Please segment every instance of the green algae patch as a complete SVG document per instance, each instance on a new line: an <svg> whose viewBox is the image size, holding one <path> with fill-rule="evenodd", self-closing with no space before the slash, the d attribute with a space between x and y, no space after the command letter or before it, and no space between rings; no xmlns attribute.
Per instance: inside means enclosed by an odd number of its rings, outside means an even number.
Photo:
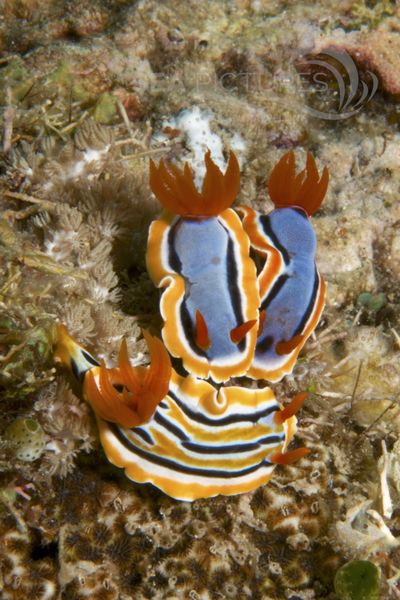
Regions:
<svg viewBox="0 0 400 600"><path fill-rule="evenodd" d="M376 29L386 17L392 17L395 13L395 5L389 0L384 0L380 2L370 3L365 0L354 3L351 8L351 13L353 17L351 22L352 30L367 27L371 29Z"/></svg>
<svg viewBox="0 0 400 600"><path fill-rule="evenodd" d="M70 66L67 61L63 61L59 63L57 68L49 74L48 79L49 83L54 83L63 87L71 85L72 75L71 71Z"/></svg>
<svg viewBox="0 0 400 600"><path fill-rule="evenodd" d="M7 397L17 397L21 399L36 390L52 377L51 372L44 371L48 366L51 359L54 340L54 327L52 322L42 322L32 328L25 328L23 324L6 315L0 319L0 344L3 350L2 361L2 368L0 372L0 394L2 401ZM33 318L34 308L27 303L25 307L27 314L31 313Z"/></svg>
<svg viewBox="0 0 400 600"><path fill-rule="evenodd" d="M358 560L354 560L344 565L337 571L334 582L335 591L340 600L379 600L380 574L379 568L370 561Z"/></svg>
<svg viewBox="0 0 400 600"><path fill-rule="evenodd" d="M107 92L102 94L96 104L93 115L94 119L99 123L104 124L111 124L115 119L117 115L117 98L110 93Z"/></svg>
<svg viewBox="0 0 400 600"><path fill-rule="evenodd" d="M0 98L3 104L7 102L6 98L7 90L10 90L13 100L22 100L32 86L34 81L25 67L23 61L19 56L10 61L8 65L1 70L0 77Z"/></svg>
<svg viewBox="0 0 400 600"><path fill-rule="evenodd" d="M373 294L369 292L364 292L359 295L357 299L357 303L362 306L373 312L377 312L387 304L387 299L385 294L381 293Z"/></svg>
<svg viewBox="0 0 400 600"><path fill-rule="evenodd" d="M55 70L50 73L48 77L48 83L56 85L61 90L63 95L67 97L71 96L72 100L80 102L81 104L92 103L94 99L93 95L82 82L79 77L74 74L73 67L68 61L61 61Z"/></svg>

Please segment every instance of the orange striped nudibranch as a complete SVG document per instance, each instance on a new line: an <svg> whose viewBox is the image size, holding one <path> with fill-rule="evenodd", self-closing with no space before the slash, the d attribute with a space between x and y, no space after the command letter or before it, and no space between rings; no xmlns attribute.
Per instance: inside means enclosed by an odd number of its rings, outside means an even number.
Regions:
<svg viewBox="0 0 400 600"><path fill-rule="evenodd" d="M315 265L316 236L309 217L318 209L326 193L329 176L325 167L320 178L313 156L309 152L305 169L296 175L294 152L287 152L274 168L270 176L268 185L270 196L276 208L268 214L261 214L248 207L239 207L238 212L242 215L244 228L248 235L254 252L264 260L258 276L260 298L258 335L253 360L247 375L254 378L276 382L292 371L300 351L318 323L324 307L325 284Z"/></svg>
<svg viewBox="0 0 400 600"><path fill-rule="evenodd" d="M127 356L126 345L122 343L118 367L108 370L70 336L64 326L59 325L55 357L70 368L97 417L101 443L110 462L125 470L126 475L135 482L152 484L174 498L189 501L221 494L230 495L251 491L269 480L276 464L288 464L309 452L304 448L286 451L296 429L296 413L305 398L299 394L285 409L280 405L269 388L249 389L236 386L217 389L211 384L192 375L181 377L172 368L167 354L159 339L147 336L151 357L151 367L132 367Z"/></svg>
<svg viewBox="0 0 400 600"><path fill-rule="evenodd" d="M237 215L230 207L239 190L240 181L238 161L232 151L224 175L213 162L208 151L205 155L206 172L201 191L196 188L192 171L186 162L183 170L161 161L157 167L152 161L150 171L150 187L165 209L160 219L154 221L150 227L147 250L147 267L154 284L163 290L159 308L164 321L162 333L164 342L171 355L181 358L186 371L202 378L210 378L219 383L235 376L244 375L252 362L256 340L259 298L255 265L249 255L250 249L249 240Z"/></svg>

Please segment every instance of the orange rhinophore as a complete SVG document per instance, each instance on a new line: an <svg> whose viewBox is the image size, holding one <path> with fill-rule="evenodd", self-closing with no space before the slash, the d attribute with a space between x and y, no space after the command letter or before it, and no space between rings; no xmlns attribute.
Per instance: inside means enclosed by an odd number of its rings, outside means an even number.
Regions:
<svg viewBox="0 0 400 600"><path fill-rule="evenodd" d="M202 218L219 215L223 211L231 206L239 191L240 183L240 174L238 162L235 154L231 151L225 175L211 159L210 151L207 151L204 158L206 166L206 172L200 193L195 186L193 170L186 162L182 171L174 165L160 160L158 168L151 159L150 164L150 185L151 189L161 203L170 213L189 218Z"/></svg>
<svg viewBox="0 0 400 600"><path fill-rule="evenodd" d="M126 341L122 341L119 356L119 367L109 369L99 362L86 350L71 337L64 325L60 324L57 327L57 340L55 352L56 359L70 368L78 383L82 384L84 397L91 405L97 416L103 419L120 425L124 427L133 427L146 422L151 418L158 405L168 392L172 369L170 358L161 340L144 331L144 336L148 345L151 363L149 367L132 367L128 357Z"/></svg>
<svg viewBox="0 0 400 600"><path fill-rule="evenodd" d="M285 355L289 354L294 350L303 342L304 336L299 334L294 336L294 337L287 341L282 341L278 342L275 346L275 350L278 355Z"/></svg>
<svg viewBox="0 0 400 600"><path fill-rule="evenodd" d="M266 312L265 310L261 310L259 313L259 321L257 333L257 337L258 337L262 334L265 322L266 316Z"/></svg>
<svg viewBox="0 0 400 600"><path fill-rule="evenodd" d="M83 388L84 396L91 405L96 414L102 419L119 424L124 427L135 427L148 421L152 416L158 405L168 392L171 375L171 364L169 356L160 339L143 332L150 351L151 363L149 367L131 367L127 351L126 341L122 340L119 356L119 367L115 369L108 369L102 364L97 370L91 369L86 375Z"/></svg>
<svg viewBox="0 0 400 600"><path fill-rule="evenodd" d="M307 396L307 392L303 392L296 395L289 404L275 413L274 418L274 422L278 425L285 425L287 428L287 433L289 440L293 434L291 431L295 425L296 419L295 415L300 409L302 407ZM270 464L279 464L286 465L291 464L296 461L309 454L310 450L306 448L302 447L290 451L282 452L282 451L272 454L269 458Z"/></svg>
<svg viewBox="0 0 400 600"><path fill-rule="evenodd" d="M285 154L274 167L269 178L268 187L269 193L272 200L277 208L290 207L298 207L303 209L310 216L314 214L321 204L323 200L327 190L329 179L329 174L328 170L325 166L320 178L315 160L310 152L307 153L306 167L296 175L296 168L294 151L290 151Z"/></svg>

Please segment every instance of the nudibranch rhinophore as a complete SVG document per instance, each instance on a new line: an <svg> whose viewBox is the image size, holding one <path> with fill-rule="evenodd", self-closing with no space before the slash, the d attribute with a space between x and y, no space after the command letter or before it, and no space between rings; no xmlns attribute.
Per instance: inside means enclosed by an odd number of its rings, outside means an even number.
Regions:
<svg viewBox="0 0 400 600"><path fill-rule="evenodd" d="M119 356L119 368L109 369L100 363L71 337L63 324L57 324L57 341L54 357L56 361L65 365L71 370L77 382L82 385L83 396L89 403L98 417L114 423L120 423L127 427L133 427L147 421L151 418L159 403L168 392L172 369L169 356L161 340L144 332L150 355L150 366L146 368L142 367L132 368L129 359L125 340L122 341Z"/></svg>
<svg viewBox="0 0 400 600"><path fill-rule="evenodd" d="M158 167L151 161L150 174L150 187L165 209L160 219L153 222L150 228L147 251L147 268L155 285L163 290L159 309L165 322L162 332L164 342L171 355L181 358L186 371L201 378L210 378L219 383L232 377L244 375L252 362L257 335L259 296L255 264L250 257L249 240L237 215L230 207L238 193L240 184L239 167L235 155L231 152L225 174L212 162L209 151L205 155L206 173L200 193L196 188L192 170L186 162L183 171L160 160Z"/></svg>
<svg viewBox="0 0 400 600"><path fill-rule="evenodd" d="M109 369L102 365L71 337L64 326L59 325L55 357L70 368L97 417L101 443L110 462L125 470L126 475L135 482L151 483L175 499L190 501L222 494L233 495L253 490L268 481L276 464L288 464L306 455L309 451L304 448L286 451L296 429L296 413L304 401L305 394L298 394L285 409L280 405L269 388L249 389L236 386L217 389L211 384L192 375L181 377L171 367L169 358L159 339L146 335L151 357L151 365L147 367L131 367L126 349L126 344L122 342L118 368Z"/></svg>
<svg viewBox="0 0 400 600"><path fill-rule="evenodd" d="M284 155L274 168L270 176L268 186L270 196L276 208L268 214L260 214L248 207L239 207L238 211L243 217L243 226L249 237L254 252L266 260L258 276L260 299L258 336L253 361L247 373L249 377L276 382L292 371L300 351L318 323L323 310L325 297L325 284L315 265L316 236L309 218L319 207L326 193L329 177L326 166L320 178L313 156L308 152L305 169L296 175L294 153L291 151Z"/></svg>

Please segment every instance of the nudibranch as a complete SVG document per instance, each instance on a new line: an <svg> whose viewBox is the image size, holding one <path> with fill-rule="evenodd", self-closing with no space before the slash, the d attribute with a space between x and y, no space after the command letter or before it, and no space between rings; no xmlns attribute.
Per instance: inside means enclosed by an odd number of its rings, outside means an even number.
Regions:
<svg viewBox="0 0 400 600"><path fill-rule="evenodd" d="M247 373L250 377L276 382L292 371L300 351L318 323L324 306L325 294L325 284L315 265L316 236L309 217L319 208L327 190L329 175L326 166L320 177L313 156L308 152L305 169L296 175L295 158L292 151L285 154L275 166L270 176L268 184L269 194L276 208L268 214L261 214L247 207L239 207L238 211L243 217L243 225L249 237L254 253L266 259L258 276L260 299L258 336L253 361Z"/></svg>
<svg viewBox="0 0 400 600"><path fill-rule="evenodd" d="M125 340L122 341L119 356L119 368L109 369L100 363L71 337L63 324L57 324L57 341L54 357L55 361L63 364L71 370L77 382L82 385L83 396L89 403L98 417L128 427L134 427L148 421L154 413L157 406L168 392L172 369L169 356L161 340L144 332L144 336L148 345L151 362L148 368L140 367L132 368L129 359Z"/></svg>
<svg viewBox="0 0 400 600"><path fill-rule="evenodd" d="M122 343L118 368L109 369L102 365L70 336L64 326L58 326L57 358L71 369L77 381L82 387L84 397L91 405L97 418L102 446L110 462L125 470L126 476L138 483L151 483L173 498L188 501L215 496L219 494L230 495L251 491L269 480L276 464L288 464L307 454L308 450L304 448L286 451L296 429L296 413L304 401L305 394L298 394L285 409L280 405L269 388L249 389L238 387L224 387L218 390L208 382L191 375L182 377L171 368L167 353L163 351L161 340L147 336L151 357L151 367L132 367L126 352L126 344Z"/></svg>
<svg viewBox="0 0 400 600"><path fill-rule="evenodd" d="M160 305L161 315L164 321L162 336L170 355L181 358L186 371L196 376L222 382L232 377L244 375L252 361L256 342L259 299L255 264L250 257L249 240L236 213L230 207L238 193L240 182L239 165L232 151L224 175L213 161L209 151L205 155L206 172L201 191L196 189L193 172L186 162L183 170L161 161L157 167L152 161L150 167L150 187L165 209L160 219L154 221L150 227L147 250L147 268L155 285L163 289Z"/></svg>

